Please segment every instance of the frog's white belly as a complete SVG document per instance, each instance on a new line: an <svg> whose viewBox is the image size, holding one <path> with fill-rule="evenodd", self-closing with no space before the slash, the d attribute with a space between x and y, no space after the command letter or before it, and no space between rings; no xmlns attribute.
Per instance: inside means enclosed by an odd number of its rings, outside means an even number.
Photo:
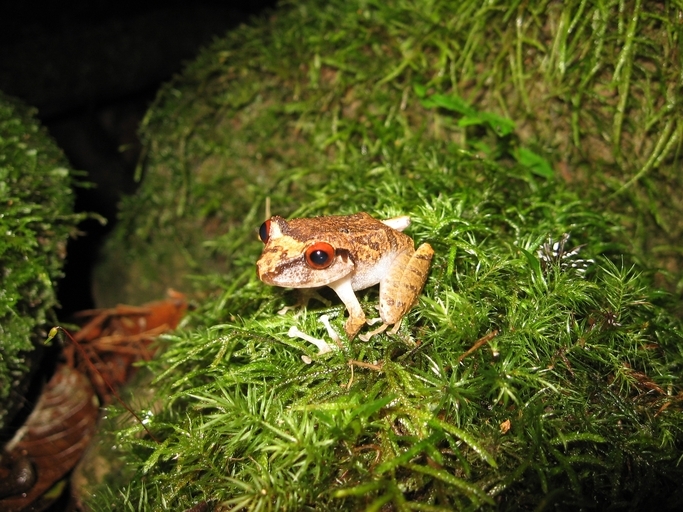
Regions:
<svg viewBox="0 0 683 512"><path fill-rule="evenodd" d="M361 290L376 285L390 273L390 269L396 257L396 253L392 252L384 255L376 262L371 265L360 265L355 268L352 277L352 286L353 290Z"/></svg>

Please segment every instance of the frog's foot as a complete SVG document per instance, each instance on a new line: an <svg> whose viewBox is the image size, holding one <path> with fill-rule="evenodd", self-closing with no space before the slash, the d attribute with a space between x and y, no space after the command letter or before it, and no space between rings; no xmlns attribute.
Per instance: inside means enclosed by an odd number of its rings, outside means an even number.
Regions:
<svg viewBox="0 0 683 512"><path fill-rule="evenodd" d="M361 310L361 316L356 316L350 315L345 324L345 330L350 341L357 335L360 330L365 324L365 317Z"/></svg>
<svg viewBox="0 0 683 512"><path fill-rule="evenodd" d="M278 315L284 315L290 311L291 310L295 310L300 308L300 306L296 304L295 305L289 306L285 306L279 310L277 312Z"/></svg>
<svg viewBox="0 0 683 512"><path fill-rule="evenodd" d="M359 335L359 339L362 341L366 342L370 340L374 335L384 332L388 326L388 324L382 324L377 328L365 334L361 335Z"/></svg>
<svg viewBox="0 0 683 512"><path fill-rule="evenodd" d="M388 328L390 324L384 323L377 328L363 335L359 335L359 339L365 342L369 341L372 337L383 332ZM396 322L390 331L389 330L390 334L396 334L400 326L401 321ZM367 325L373 325L380 322L382 318L377 318L366 321Z"/></svg>
<svg viewBox="0 0 683 512"><path fill-rule="evenodd" d="M318 300L327 307L331 307L331 301L325 298L319 293L317 288L310 289L300 289L297 302L293 305L284 307L277 312L280 315L284 315L291 310L296 310L307 307L309 301L312 299Z"/></svg>

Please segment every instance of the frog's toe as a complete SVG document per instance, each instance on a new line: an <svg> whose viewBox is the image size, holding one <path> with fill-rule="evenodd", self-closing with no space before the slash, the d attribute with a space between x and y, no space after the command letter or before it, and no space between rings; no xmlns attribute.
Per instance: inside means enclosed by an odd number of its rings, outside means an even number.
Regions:
<svg viewBox="0 0 683 512"><path fill-rule="evenodd" d="M352 340L357 334L360 330L365 324L365 318L357 318L349 317L345 324L345 330L349 339Z"/></svg>
<svg viewBox="0 0 683 512"><path fill-rule="evenodd" d="M374 335L379 334L385 331L389 325L389 324L384 323L377 328L365 334L359 336L359 340L366 342L370 340Z"/></svg>

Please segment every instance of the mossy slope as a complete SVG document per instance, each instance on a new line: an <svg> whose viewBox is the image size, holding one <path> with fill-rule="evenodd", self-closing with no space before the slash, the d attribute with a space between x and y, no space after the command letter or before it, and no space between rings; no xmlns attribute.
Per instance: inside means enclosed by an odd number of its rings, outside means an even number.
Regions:
<svg viewBox="0 0 683 512"><path fill-rule="evenodd" d="M125 459L139 469L129 489L134 504L144 492L150 504L167 503L176 510L202 500L260 510L298 510L316 506L332 510L378 509L385 503L397 509L447 510L495 505L512 508L549 504L600 508L613 503L635 508L654 501L670 505L679 482L683 417L680 407L682 339L679 323L667 312L667 299L624 257L615 225L589 209L555 180L538 179L524 166L503 167L430 142L398 149L383 145L381 158L358 156L347 160L347 167L331 166L297 175L299 184L329 176L320 188L305 189L305 204L292 215L366 210L380 217L409 212L415 221L410 232L418 242L430 241L437 255L422 299L397 336L376 336L368 344L357 340L328 356L318 357L313 346L286 336L291 325L317 337L327 336L317 318L325 311L341 333L344 309L338 306L282 316L275 311L294 299L283 291L262 285L253 274L260 243L254 239L255 222L238 226L213 243L234 262L228 275L207 274L204 279L225 291L202 304L192 317L193 326L168 339L167 351L152 365L165 406L150 424L164 444L133 440ZM579 254L544 263L538 252L553 253L548 238L559 240L564 232L573 234L564 252L586 243ZM588 257L596 260L586 275L571 266ZM361 294L368 314L373 317L376 293ZM480 338L497 333L471 354L465 354ZM117 442L131 443L131 431L123 430ZM291 183L286 172L277 186ZM302 354L315 360L304 365Z"/></svg>
<svg viewBox="0 0 683 512"><path fill-rule="evenodd" d="M584 110L572 102L577 91L596 100L606 77L568 58L567 47L592 63L596 53L580 51L588 33L602 34L604 54L617 58L619 44L642 45L626 29L634 11L613 4L537 3L467 12L474 2L304 2L286 6L266 21L235 31L203 53L181 78L165 87L146 120L146 181L139 196L127 202L113 259L133 266L130 282L177 282L168 273L191 277L201 295L199 307L153 367L164 406L148 423L165 442L131 439L136 426L118 432L131 482L98 491L94 507L108 510L113 500L130 507L184 509L206 500L218 509L285 510L435 510L544 507L629 508L679 506L683 426L680 403L683 339L669 296L653 287L651 277L640 264L647 245L585 185L597 183L615 191L628 181L635 161L619 101ZM255 236L267 197L275 214L303 216L367 211L378 217L408 214L415 220L409 234L432 245L437 253L423 297L396 337L381 335L366 343L357 340L322 358L312 346L286 336L291 325L318 337L326 336L318 315L328 312L340 333L344 311L338 306L282 316L275 312L294 298L257 281L253 267L261 247ZM583 137L598 120L600 137L607 132L608 159L586 154ZM600 175L574 174L580 194L556 176L576 165L598 170ZM651 215L630 199L618 205L619 212L635 209L642 224ZM368 316L374 316L375 292L361 294ZM664 7L656 6L663 34L671 28ZM563 255L553 256L553 244L570 232ZM634 9L649 22L656 17L636 2ZM650 111L626 100L633 116ZM571 265L590 264L586 275ZM670 117L666 110L649 125Z"/></svg>
<svg viewBox="0 0 683 512"><path fill-rule="evenodd" d="M676 5L659 2L498 2L404 1L388 2L299 2L284 5L270 19L234 30L203 52L179 78L165 86L141 127L146 149L141 172L147 179L141 193L124 205L121 237L107 249L99 280L103 303L157 298L168 285L181 286L184 274L215 266L216 256L201 242L225 231L251 207L256 193L268 187L269 177L279 170L313 166L320 160L343 161L347 152L375 151L382 123L398 123L403 129L395 133L397 146L416 137L457 143L493 157L500 147L486 136L488 126L501 131L511 153L520 142L548 160L559 174L599 208L615 211L628 229L633 251L667 269L673 286L681 279L678 244L683 234L679 156L683 126L677 113L681 95L680 24ZM476 112L486 111L516 121L513 134L495 118L481 118ZM414 89L419 84L436 100L427 105ZM155 259L144 257L151 241ZM444 103L443 95L458 98Z"/></svg>

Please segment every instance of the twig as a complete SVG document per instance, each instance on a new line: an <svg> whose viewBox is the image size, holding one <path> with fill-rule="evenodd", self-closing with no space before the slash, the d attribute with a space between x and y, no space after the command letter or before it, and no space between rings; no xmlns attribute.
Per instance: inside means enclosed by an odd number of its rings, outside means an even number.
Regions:
<svg viewBox="0 0 683 512"><path fill-rule="evenodd" d="M383 366L383 362L376 364L368 363L351 359L349 359L348 363L350 367L357 366L363 368L370 369L376 371L381 371Z"/></svg>
<svg viewBox="0 0 683 512"><path fill-rule="evenodd" d="M351 372L351 376L349 381L346 387L348 391L353 383L354 375L354 365L359 367L373 370L378 372L382 370L383 363L375 364L367 363L360 361L349 359L348 364L350 367Z"/></svg>
<svg viewBox="0 0 683 512"><path fill-rule="evenodd" d="M458 363L462 362L466 357L470 355L482 346L487 343L492 339L498 334L498 330L494 330L481 338L469 349L463 354L458 358Z"/></svg>

